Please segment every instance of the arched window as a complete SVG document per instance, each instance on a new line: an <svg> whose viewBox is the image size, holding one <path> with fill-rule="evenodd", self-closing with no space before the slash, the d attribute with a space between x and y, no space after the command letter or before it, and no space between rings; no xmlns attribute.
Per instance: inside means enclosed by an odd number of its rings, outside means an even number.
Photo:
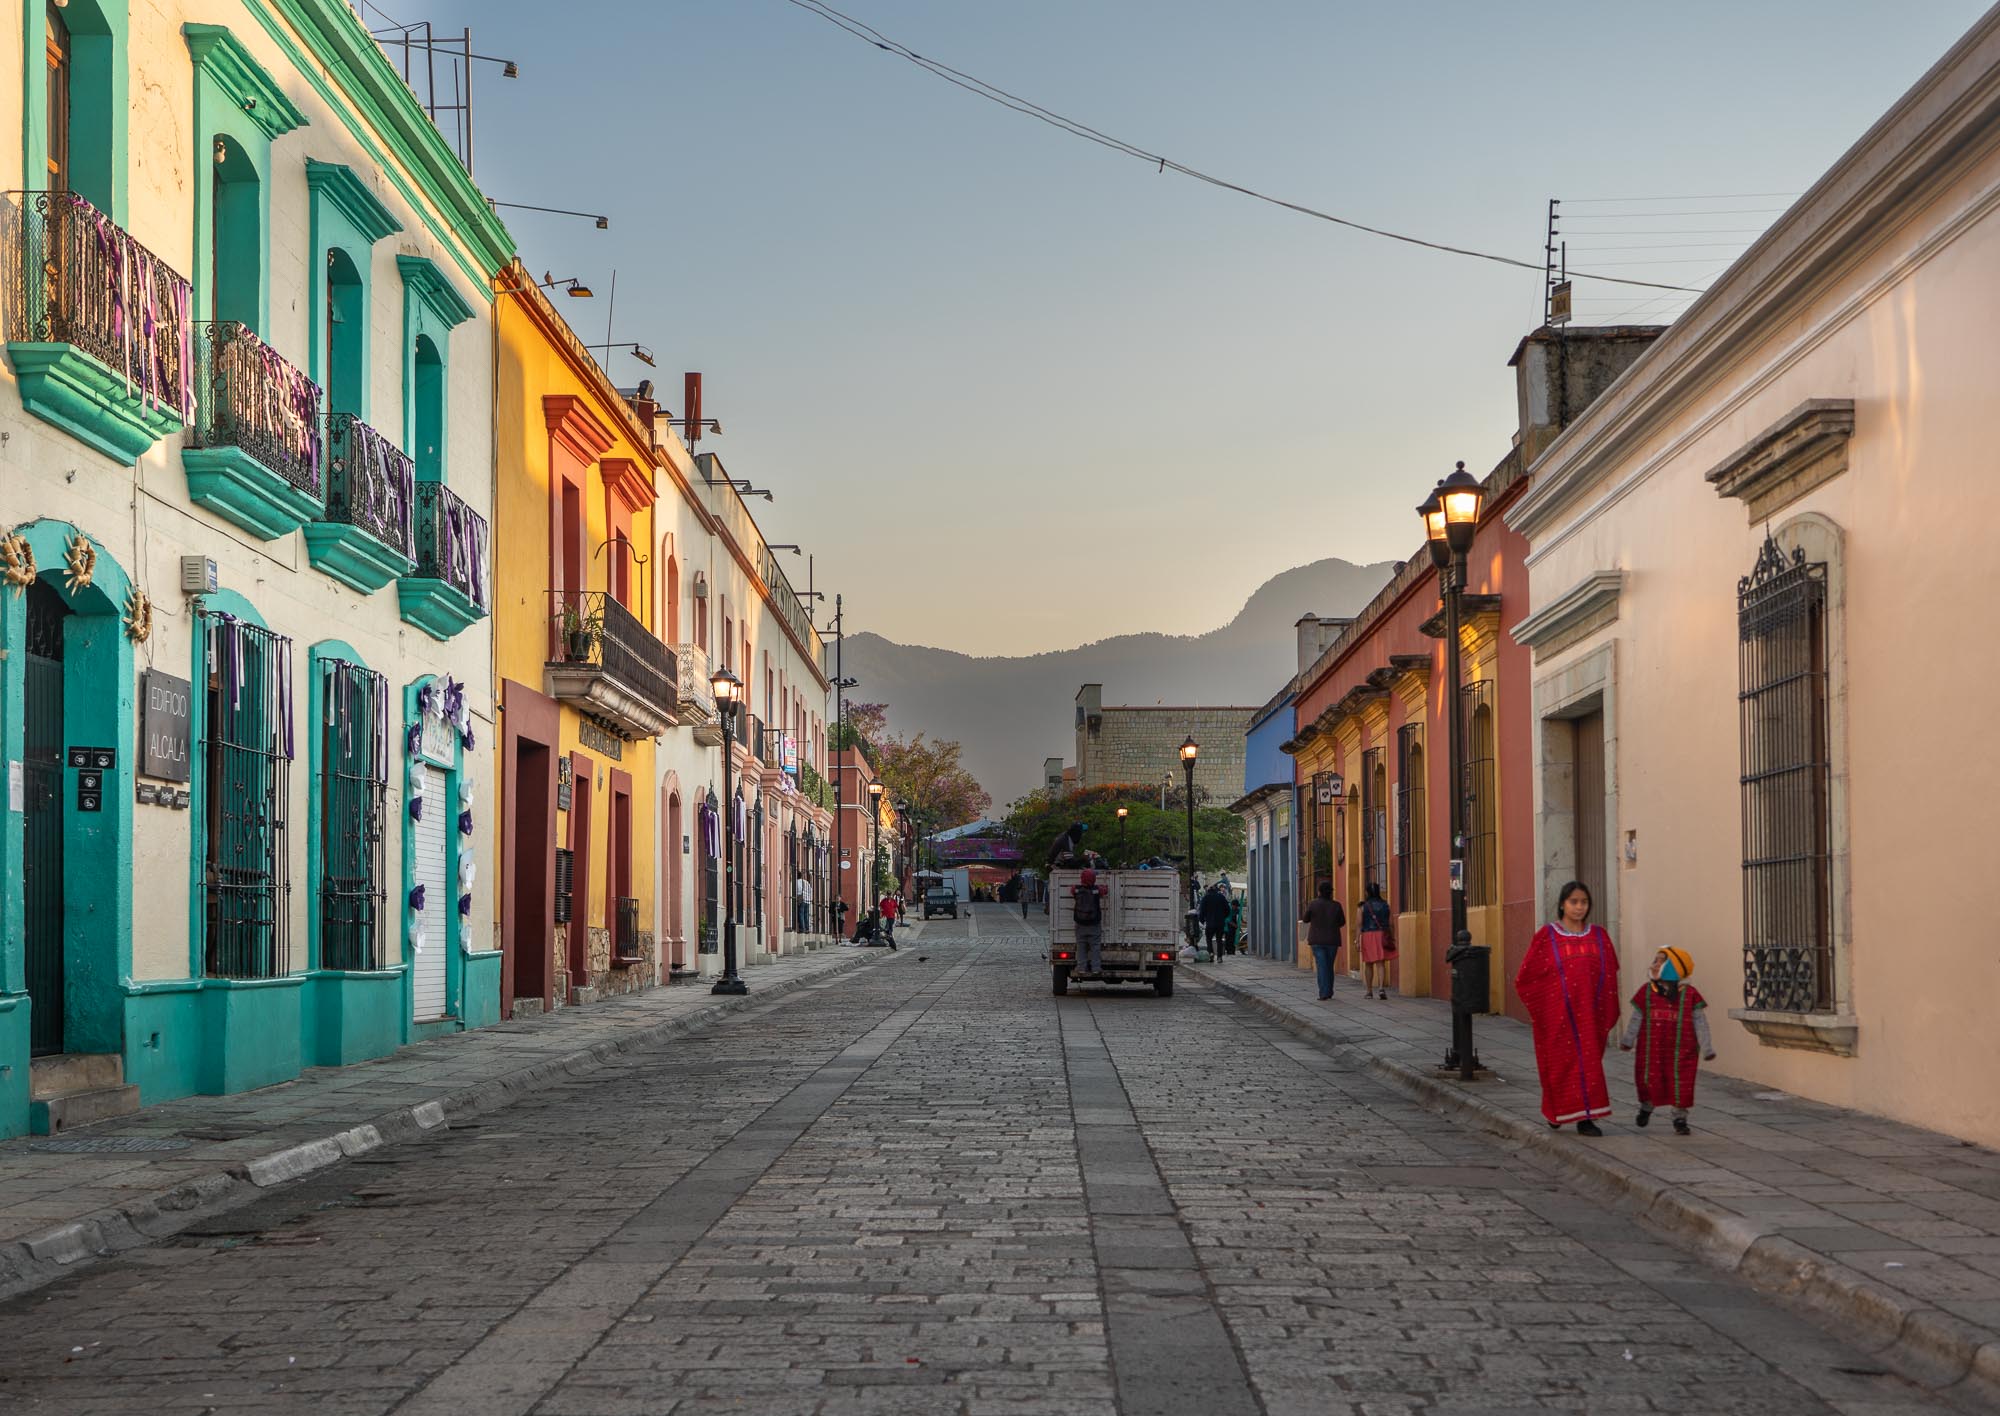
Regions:
<svg viewBox="0 0 2000 1416"><path fill-rule="evenodd" d="M365 375L363 356L366 314L364 289L361 273L353 258L343 249L337 247L327 250L327 278L325 302L325 343L323 363L325 374L326 408L329 414L342 413L362 416L362 388Z"/></svg>
<svg viewBox="0 0 2000 1416"><path fill-rule="evenodd" d="M669 554L666 561L665 585L666 603L662 637L669 643L683 643L681 624L681 594L677 559Z"/></svg>
<svg viewBox="0 0 2000 1416"><path fill-rule="evenodd" d="M219 321L234 321L261 335L259 276L261 265L263 207L259 175L251 158L234 138L218 135L210 143L212 155L212 237L210 247L210 288L213 292L213 318Z"/></svg>
<svg viewBox="0 0 2000 1416"><path fill-rule="evenodd" d="M124 133L130 116L125 110L120 28L98 0L44 0L44 79L46 87L45 177L48 189L74 192L108 215L115 215Z"/></svg>
<svg viewBox="0 0 2000 1416"><path fill-rule="evenodd" d="M1398 731L1399 762L1397 772L1398 821L1397 840L1399 894L1398 908L1405 912L1428 910L1427 854L1428 830L1425 784L1425 760L1421 723L1406 723Z"/></svg>
<svg viewBox="0 0 2000 1416"><path fill-rule="evenodd" d="M443 455L445 418L445 388L444 365L439 349L427 333L416 337L413 360L414 459L418 481L444 481Z"/></svg>
<svg viewBox="0 0 2000 1416"><path fill-rule="evenodd" d="M669 787L666 814L666 831L661 846L663 861L662 879L665 887L662 932L669 944L668 959L671 967L685 967L685 930L682 837L684 832L682 801L678 791Z"/></svg>
<svg viewBox="0 0 2000 1416"><path fill-rule="evenodd" d="M1474 906L1495 904L1498 899L1497 872L1497 769L1493 682L1488 680L1466 685L1469 712L1465 790L1466 800L1467 839L1465 848L1466 904Z"/></svg>

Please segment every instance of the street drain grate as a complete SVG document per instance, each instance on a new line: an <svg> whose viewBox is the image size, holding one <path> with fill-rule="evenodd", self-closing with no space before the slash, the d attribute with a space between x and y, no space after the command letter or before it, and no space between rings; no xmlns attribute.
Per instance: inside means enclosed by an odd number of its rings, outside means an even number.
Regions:
<svg viewBox="0 0 2000 1416"><path fill-rule="evenodd" d="M72 1137L54 1137L27 1142L25 1148L31 1151L61 1153L116 1153L176 1151L190 1147L192 1142L179 1138L144 1136L76 1136Z"/></svg>

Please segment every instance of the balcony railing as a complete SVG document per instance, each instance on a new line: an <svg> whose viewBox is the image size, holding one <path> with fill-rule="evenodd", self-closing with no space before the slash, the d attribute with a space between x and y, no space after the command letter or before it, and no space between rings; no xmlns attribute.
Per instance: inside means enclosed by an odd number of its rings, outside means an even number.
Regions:
<svg viewBox="0 0 2000 1416"><path fill-rule="evenodd" d="M370 425L350 414L333 414L328 423L329 468L325 520L358 528L407 560L415 560L413 513L415 482L413 461Z"/></svg>
<svg viewBox="0 0 2000 1416"><path fill-rule="evenodd" d="M549 591L549 650L546 675L551 696L580 705L608 718L633 736L651 736L672 725L677 702L678 666L673 652L615 597L600 591L557 591Z"/></svg>
<svg viewBox="0 0 2000 1416"><path fill-rule="evenodd" d="M774 755L764 720L753 714L741 714L739 719L745 723L745 745L751 755L765 762L772 762Z"/></svg>
<svg viewBox="0 0 2000 1416"><path fill-rule="evenodd" d="M127 390L150 408L168 412L185 424L193 417L195 396L191 334L192 297L190 283L86 200L72 193L43 191L23 194L20 260L12 275L17 283L11 305L16 315L7 337L20 342L67 344L89 355L124 380Z"/></svg>
<svg viewBox="0 0 2000 1416"><path fill-rule="evenodd" d="M196 448L236 448L296 490L315 500L323 498L323 445L319 414L321 391L315 383L240 322L219 320L198 325L197 347L199 410L189 445Z"/></svg>
<svg viewBox="0 0 2000 1416"><path fill-rule="evenodd" d="M688 724L712 720L716 713L707 652L699 646L690 644L671 647L676 661L678 705L682 722Z"/></svg>
<svg viewBox="0 0 2000 1416"><path fill-rule="evenodd" d="M490 546L487 520L441 483L427 482L417 485L415 493L415 577L439 581L459 592L483 615L490 607Z"/></svg>

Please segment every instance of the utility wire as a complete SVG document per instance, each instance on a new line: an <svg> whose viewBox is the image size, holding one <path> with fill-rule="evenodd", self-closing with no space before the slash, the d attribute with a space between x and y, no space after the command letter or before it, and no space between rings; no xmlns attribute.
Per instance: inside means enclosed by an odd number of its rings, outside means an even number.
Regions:
<svg viewBox="0 0 2000 1416"><path fill-rule="evenodd" d="M785 0L878 49L905 60L966 91L1085 140L1157 166L1159 173L1172 172L1316 219L1402 243L1541 273L1546 270L1544 264L1424 239L1370 225L1271 195L1186 165L1103 132L921 54L821 0ZM1571 270L1568 277L1693 294L1701 293L1700 288Z"/></svg>

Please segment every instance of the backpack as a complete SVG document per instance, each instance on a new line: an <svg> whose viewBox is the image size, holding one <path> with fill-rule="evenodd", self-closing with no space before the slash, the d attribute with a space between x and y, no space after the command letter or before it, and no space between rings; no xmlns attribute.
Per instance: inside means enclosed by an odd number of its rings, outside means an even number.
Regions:
<svg viewBox="0 0 2000 1416"><path fill-rule="evenodd" d="M1079 887L1075 889L1073 900L1073 919L1076 924L1082 926L1095 926L1102 923L1101 892L1097 887Z"/></svg>

